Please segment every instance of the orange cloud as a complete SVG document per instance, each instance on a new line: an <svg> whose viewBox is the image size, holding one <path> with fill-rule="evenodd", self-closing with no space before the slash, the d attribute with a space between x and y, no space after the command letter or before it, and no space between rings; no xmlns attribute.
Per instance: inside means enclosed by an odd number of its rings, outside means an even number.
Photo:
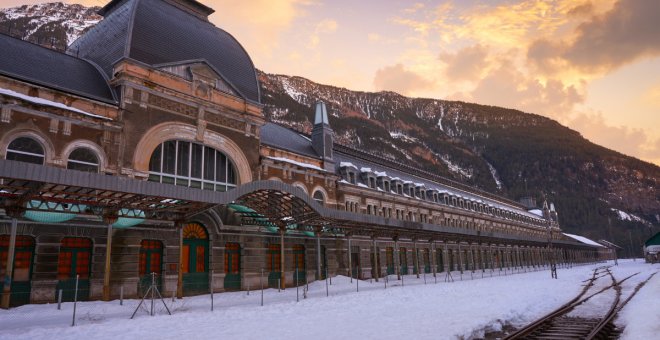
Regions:
<svg viewBox="0 0 660 340"><path fill-rule="evenodd" d="M405 69L402 64L397 64L392 66L387 66L376 71L374 81L374 85L377 90L381 90L394 91L406 95L419 90L429 89L433 86L433 82L426 79L415 72Z"/></svg>
<svg viewBox="0 0 660 340"><path fill-rule="evenodd" d="M653 0L641 0L637 1L618 1L611 10L603 15L595 16L578 26L575 31L575 38L570 41L566 40L554 41L543 39L538 40L531 44L528 55L532 61L547 71L562 62L583 72L600 74L605 73L624 65L645 57L660 56L660 33L658 29L658 13L660 13L660 2Z"/></svg>
<svg viewBox="0 0 660 340"><path fill-rule="evenodd" d="M440 59L447 64L445 72L451 80L479 80L487 65L486 59L489 53L488 48L478 44L464 48L455 53L443 53L440 55Z"/></svg>
<svg viewBox="0 0 660 340"><path fill-rule="evenodd" d="M607 124L605 118L602 113L584 113L575 117L568 125L574 129L579 131L588 139L596 143L617 151L643 159L658 164L660 160L660 138L652 139L645 130L637 128L637 129L624 126L612 126Z"/></svg>

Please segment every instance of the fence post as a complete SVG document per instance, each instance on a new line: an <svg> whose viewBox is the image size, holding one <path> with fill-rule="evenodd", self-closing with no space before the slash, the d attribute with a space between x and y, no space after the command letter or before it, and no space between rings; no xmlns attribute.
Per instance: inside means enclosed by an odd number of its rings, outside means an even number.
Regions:
<svg viewBox="0 0 660 340"><path fill-rule="evenodd" d="M123 285L121 286L120 287L120 305L123 305L123 297L124 289Z"/></svg>
<svg viewBox="0 0 660 340"><path fill-rule="evenodd" d="M263 306L264 302L264 291L263 280L264 270L262 267L261 272L260 280L261 290L261 306Z"/></svg>
<svg viewBox="0 0 660 340"><path fill-rule="evenodd" d="M61 310L61 306L63 290L61 288L58 292L58 305L57 309L60 310Z"/></svg>
<svg viewBox="0 0 660 340"><path fill-rule="evenodd" d="M326 290L326 295L328 298L329 294L328 279L327 271L327 267L326 270L325 280Z"/></svg>
<svg viewBox="0 0 660 340"><path fill-rule="evenodd" d="M77 299L79 280L79 276L77 273L76 278L74 296L73 316L72 317L72 325L70 326L75 326L75 320L77 303Z"/></svg>
<svg viewBox="0 0 660 340"><path fill-rule="evenodd" d="M279 279L277 280L278 284L278 294L281 290L281 279Z"/></svg>
<svg viewBox="0 0 660 340"><path fill-rule="evenodd" d="M214 287L213 289L214 284L214 280L213 275L214 271L212 269L211 272L211 281L210 288L211 306L211 311L214 311Z"/></svg>
<svg viewBox="0 0 660 340"><path fill-rule="evenodd" d="M296 267L295 272L295 276L296 292L297 302L299 302L299 292L298 275L298 270Z"/></svg>

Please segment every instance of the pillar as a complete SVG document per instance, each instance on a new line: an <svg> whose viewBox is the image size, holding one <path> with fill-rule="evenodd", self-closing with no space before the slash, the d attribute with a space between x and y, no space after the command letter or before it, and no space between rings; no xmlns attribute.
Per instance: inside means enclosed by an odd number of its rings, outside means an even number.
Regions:
<svg viewBox="0 0 660 340"><path fill-rule="evenodd" d="M13 276L13 270L15 250L16 239L17 231L17 220L14 216L11 220L11 224L10 237L9 243L7 260L6 267L6 274L4 278L0 278L4 280L1 302L0 300L0 307L4 309L8 309L10 304L11 292L11 284Z"/></svg>
<svg viewBox="0 0 660 340"><path fill-rule="evenodd" d="M181 299L183 296L183 250L183 226L181 222L177 222L176 224L179 235L179 262L177 276L177 298Z"/></svg>
<svg viewBox="0 0 660 340"><path fill-rule="evenodd" d="M320 234L320 230L319 228L316 232L316 248L317 252L316 261L316 280L320 280L323 276L323 273L321 273L321 253Z"/></svg>
<svg viewBox="0 0 660 340"><path fill-rule="evenodd" d="M394 238L394 253L395 271L397 276L397 280L399 280L401 279L400 270L399 251L398 242L398 238Z"/></svg>
<svg viewBox="0 0 660 340"><path fill-rule="evenodd" d="M350 278L352 283L353 272L352 274L352 257L351 240L349 235L347 235L348 247L348 261L349 267L348 269Z"/></svg>
<svg viewBox="0 0 660 340"><path fill-rule="evenodd" d="M436 277L437 275L436 253L437 251L435 241L431 240L429 241L430 255L430 260L433 276Z"/></svg>
<svg viewBox="0 0 660 340"><path fill-rule="evenodd" d="M413 240L413 244L414 260L415 260L414 262L416 270L416 277L418 278L420 277L419 254L416 245L416 240Z"/></svg>
<svg viewBox="0 0 660 340"><path fill-rule="evenodd" d="M111 264L112 242L112 236L113 232L112 227L112 223L108 223L107 226L106 251L105 266L103 286L103 301L110 301L111 295L110 276L111 278Z"/></svg>
<svg viewBox="0 0 660 340"><path fill-rule="evenodd" d="M285 281L285 267L284 236L286 231L286 227L280 227L279 232L280 230L280 264L281 268L280 275L281 276L280 281L281 289L285 289L286 286Z"/></svg>
<svg viewBox="0 0 660 340"><path fill-rule="evenodd" d="M373 264L374 268L373 269L374 275L374 279L378 282L380 271L380 266L377 248L377 242L375 237L373 237L373 257L374 259Z"/></svg>

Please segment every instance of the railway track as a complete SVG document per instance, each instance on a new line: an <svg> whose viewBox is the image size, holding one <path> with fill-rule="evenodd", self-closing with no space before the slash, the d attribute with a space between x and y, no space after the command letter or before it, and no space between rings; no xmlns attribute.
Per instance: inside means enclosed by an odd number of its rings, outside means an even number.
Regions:
<svg viewBox="0 0 660 340"><path fill-rule="evenodd" d="M594 270L592 277L588 280L580 293L573 299L556 310L528 325L509 335L504 339L540 339L544 340L589 339L617 339L621 331L617 329L612 321L616 315L627 303L656 273L637 285L635 289L625 301L621 302L621 293L622 283L639 273L631 275L619 281L615 279L608 267L599 267ZM584 317L577 315L571 315L576 308L585 304L594 297L612 290L616 293L609 306L598 305L596 309L602 311L601 315ZM612 283L600 289L594 285L597 280L609 276Z"/></svg>

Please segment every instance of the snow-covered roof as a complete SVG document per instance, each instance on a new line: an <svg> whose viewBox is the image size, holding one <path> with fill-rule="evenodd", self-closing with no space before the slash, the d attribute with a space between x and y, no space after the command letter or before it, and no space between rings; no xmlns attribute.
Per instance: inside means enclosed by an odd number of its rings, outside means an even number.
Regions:
<svg viewBox="0 0 660 340"><path fill-rule="evenodd" d="M291 164L306 168L312 169L320 171L327 171L313 164L296 161L288 158L278 157L273 157L269 156L265 158L274 160Z"/></svg>
<svg viewBox="0 0 660 340"><path fill-rule="evenodd" d="M112 120L111 118L87 112L64 104L60 103L37 97L30 96L7 89L3 88L0 88L0 94L20 99L31 102L35 104L48 106L80 113L87 116L108 120Z"/></svg>
<svg viewBox="0 0 660 340"><path fill-rule="evenodd" d="M351 167L357 169L357 168L353 163L349 162L340 162L340 167Z"/></svg>
<svg viewBox="0 0 660 340"><path fill-rule="evenodd" d="M538 216L541 217L543 217L543 213L542 210L538 209L532 209L528 211L528 212Z"/></svg>
<svg viewBox="0 0 660 340"><path fill-rule="evenodd" d="M385 172L376 171L374 172L377 177L386 177L388 176L386 172Z"/></svg>
<svg viewBox="0 0 660 340"><path fill-rule="evenodd" d="M567 233L563 233L563 234L580 242L586 244L599 247L604 247L604 246L592 240L582 236Z"/></svg>
<svg viewBox="0 0 660 340"><path fill-rule="evenodd" d="M373 172L371 168L366 167L362 167L361 169L360 167L360 171L364 173L368 173Z"/></svg>

